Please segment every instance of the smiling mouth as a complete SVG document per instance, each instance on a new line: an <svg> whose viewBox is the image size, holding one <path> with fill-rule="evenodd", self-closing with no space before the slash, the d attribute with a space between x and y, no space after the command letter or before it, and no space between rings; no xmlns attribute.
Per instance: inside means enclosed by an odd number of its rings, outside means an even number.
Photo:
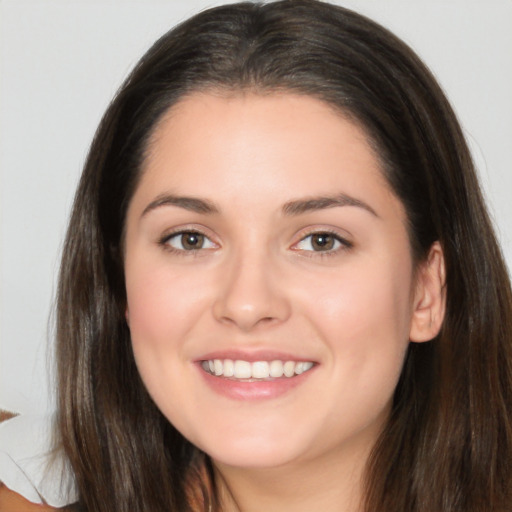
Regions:
<svg viewBox="0 0 512 512"><path fill-rule="evenodd" d="M204 371L213 376L228 378L235 380L252 381L265 380L279 378L292 378L310 370L315 364L310 361L284 361L280 360L264 361L257 361L251 362L242 360L220 359L202 360L201 365Z"/></svg>

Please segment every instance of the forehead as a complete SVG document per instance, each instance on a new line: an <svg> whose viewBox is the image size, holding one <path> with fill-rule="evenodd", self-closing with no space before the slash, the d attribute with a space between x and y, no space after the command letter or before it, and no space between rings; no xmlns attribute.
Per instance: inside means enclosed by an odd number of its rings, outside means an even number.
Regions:
<svg viewBox="0 0 512 512"><path fill-rule="evenodd" d="M226 95L202 93L193 93L177 103L165 114L156 127L148 145L139 188L148 194L159 192L158 188L179 189L199 195L216 195L238 201L241 194L247 202L255 198L272 198L284 202L295 196L326 194L340 191L353 195L375 192L384 200L392 193L383 174L381 164L364 130L357 124L324 102L312 97L287 93L263 95L251 93ZM279 198L277 191L283 192Z"/></svg>

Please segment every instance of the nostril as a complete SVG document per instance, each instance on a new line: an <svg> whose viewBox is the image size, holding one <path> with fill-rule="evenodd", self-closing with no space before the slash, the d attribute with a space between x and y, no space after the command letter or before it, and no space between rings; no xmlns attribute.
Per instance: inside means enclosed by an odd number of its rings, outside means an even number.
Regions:
<svg viewBox="0 0 512 512"><path fill-rule="evenodd" d="M243 317L239 315L226 315L217 319L222 323L229 324L236 326L240 329L244 331L249 331L261 325L268 325L279 321L278 318L270 316L259 317L249 316L248 315Z"/></svg>

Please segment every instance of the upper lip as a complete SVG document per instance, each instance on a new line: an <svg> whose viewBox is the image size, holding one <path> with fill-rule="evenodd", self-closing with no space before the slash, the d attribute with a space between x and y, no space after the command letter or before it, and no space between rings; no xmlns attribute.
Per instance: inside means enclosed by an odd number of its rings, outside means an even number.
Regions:
<svg viewBox="0 0 512 512"><path fill-rule="evenodd" d="M200 356L196 361L198 362L206 360L222 359L241 360L250 362L263 361L271 361L275 360L300 362L301 361L308 361L317 362L312 357L305 356L278 351L270 349L260 349L251 351L236 349L227 349L225 350L212 351Z"/></svg>

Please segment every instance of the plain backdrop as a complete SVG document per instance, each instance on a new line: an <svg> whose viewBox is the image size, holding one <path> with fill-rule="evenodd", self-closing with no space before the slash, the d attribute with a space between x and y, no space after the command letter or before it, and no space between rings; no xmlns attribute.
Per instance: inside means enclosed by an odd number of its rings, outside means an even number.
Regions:
<svg viewBox="0 0 512 512"><path fill-rule="evenodd" d="M90 1L62 0L0 0L0 377L0 407L21 412L42 412L53 405L52 362L52 306L61 245L74 190L92 136L102 114L120 83L141 55L158 36L189 15L220 2L201 0L171 1L144 0ZM512 260L512 0L338 0L339 4L352 8L377 20L395 32L414 48L434 72L455 108L473 152L509 266Z"/></svg>

